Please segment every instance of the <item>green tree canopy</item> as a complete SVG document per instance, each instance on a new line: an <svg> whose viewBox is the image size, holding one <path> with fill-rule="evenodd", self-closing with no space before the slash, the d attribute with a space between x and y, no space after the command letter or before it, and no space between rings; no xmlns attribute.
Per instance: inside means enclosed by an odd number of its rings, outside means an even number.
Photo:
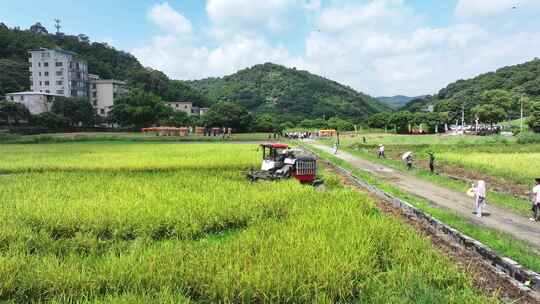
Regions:
<svg viewBox="0 0 540 304"><path fill-rule="evenodd" d="M142 90L137 89L131 91L129 94L116 100L109 114L111 121L125 127L134 127L139 128L152 126L157 124L161 120L171 117L173 110L165 105L161 98L155 94L146 92Z"/></svg>
<svg viewBox="0 0 540 304"><path fill-rule="evenodd" d="M250 129L253 118L247 110L246 108L237 103L233 102L219 102L211 107L207 113L204 117L205 122L207 126L214 127L228 127L232 128L237 131L246 131Z"/></svg>
<svg viewBox="0 0 540 304"><path fill-rule="evenodd" d="M76 98L56 97L53 103L51 110L54 113L62 116L68 120L70 126L77 126L80 124L84 126L93 126L96 122L96 112L91 104L88 99L84 98Z"/></svg>
<svg viewBox="0 0 540 304"><path fill-rule="evenodd" d="M528 119L528 124L531 129L532 130L537 133L540 133L540 102L536 102L532 104L531 109L530 115Z"/></svg>
<svg viewBox="0 0 540 304"><path fill-rule="evenodd" d="M5 101L0 101L0 120L1 120L8 125L14 124L18 124L20 121L29 119L31 115L29 111L23 104L14 102L7 101L3 100Z"/></svg>
<svg viewBox="0 0 540 304"><path fill-rule="evenodd" d="M483 104L485 105L480 105L473 108L473 111L477 116L481 123L488 123L493 126L493 124L499 123L505 119L507 115L504 109L493 104Z"/></svg>

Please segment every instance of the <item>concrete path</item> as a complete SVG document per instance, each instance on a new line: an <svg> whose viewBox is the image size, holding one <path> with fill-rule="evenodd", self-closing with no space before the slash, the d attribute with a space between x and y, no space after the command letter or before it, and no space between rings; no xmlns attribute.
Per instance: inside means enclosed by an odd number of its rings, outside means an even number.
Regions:
<svg viewBox="0 0 540 304"><path fill-rule="evenodd" d="M383 180L387 183L395 186L413 195L426 199L436 206L446 208L455 211L461 216L468 219L472 222L476 223L511 234L517 239L526 241L540 251L540 223L536 222L530 222L529 219L505 209L490 204L482 211L490 216L485 216L480 219L476 217L474 199L469 197L464 193L456 192L382 165L371 162L343 151L339 151L335 156L349 163L356 168L366 171ZM309 143L314 147L329 153L333 152L331 147L316 143Z"/></svg>

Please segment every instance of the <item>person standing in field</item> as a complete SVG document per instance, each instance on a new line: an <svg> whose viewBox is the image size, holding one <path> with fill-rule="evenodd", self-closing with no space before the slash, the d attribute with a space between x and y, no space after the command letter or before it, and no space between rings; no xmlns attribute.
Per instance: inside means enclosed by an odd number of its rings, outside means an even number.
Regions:
<svg viewBox="0 0 540 304"><path fill-rule="evenodd" d="M383 145L379 145L378 154L378 158L385 158L385 147Z"/></svg>
<svg viewBox="0 0 540 304"><path fill-rule="evenodd" d="M476 211L476 216L480 218L482 217L482 208L485 202L486 196L486 185L485 181L481 180L478 180L476 184L477 185L473 184L473 190L475 195Z"/></svg>
<svg viewBox="0 0 540 304"><path fill-rule="evenodd" d="M406 163L407 169L410 170L412 169L412 165L413 161L412 154L408 155L410 156L407 156L405 161Z"/></svg>
<svg viewBox="0 0 540 304"><path fill-rule="evenodd" d="M536 184L533 188L532 191L532 207L533 217L529 219L532 221L540 221L540 178L536 178L535 180Z"/></svg>
<svg viewBox="0 0 540 304"><path fill-rule="evenodd" d="M433 152L429 152L428 155L429 153L429 168L431 173L434 173L435 160L435 156Z"/></svg>

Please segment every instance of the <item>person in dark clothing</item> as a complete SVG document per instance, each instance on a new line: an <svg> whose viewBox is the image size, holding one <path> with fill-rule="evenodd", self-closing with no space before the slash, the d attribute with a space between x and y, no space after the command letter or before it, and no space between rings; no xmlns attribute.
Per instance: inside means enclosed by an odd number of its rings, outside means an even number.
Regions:
<svg viewBox="0 0 540 304"><path fill-rule="evenodd" d="M367 140L366 142L366 138L364 135L363 140L363 144L366 144Z"/></svg>
<svg viewBox="0 0 540 304"><path fill-rule="evenodd" d="M409 155L406 159L406 165L408 170L411 170L412 169L412 165L413 161L412 155Z"/></svg>
<svg viewBox="0 0 540 304"><path fill-rule="evenodd" d="M429 153L429 164L430 172L433 173L434 173L435 160L435 156L433 152L429 152L428 155Z"/></svg>

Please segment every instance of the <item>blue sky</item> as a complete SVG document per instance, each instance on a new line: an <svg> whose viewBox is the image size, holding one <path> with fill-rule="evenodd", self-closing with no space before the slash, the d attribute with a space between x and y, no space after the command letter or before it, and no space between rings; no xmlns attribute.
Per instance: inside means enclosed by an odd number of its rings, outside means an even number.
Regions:
<svg viewBox="0 0 540 304"><path fill-rule="evenodd" d="M176 79L192 79L225 75L258 63L272 62L308 70L351 86L356 89L374 95L391 95L398 94L417 95L435 92L450 82L508 65L524 62L540 55L540 4L539 0L244 0L171 0L167 1L131 0L55 1L1 0L0 22L25 28L38 21L53 31L53 18L61 18L64 32L72 34L86 33L93 41L104 41L119 49L133 53L144 65L159 69Z"/></svg>

